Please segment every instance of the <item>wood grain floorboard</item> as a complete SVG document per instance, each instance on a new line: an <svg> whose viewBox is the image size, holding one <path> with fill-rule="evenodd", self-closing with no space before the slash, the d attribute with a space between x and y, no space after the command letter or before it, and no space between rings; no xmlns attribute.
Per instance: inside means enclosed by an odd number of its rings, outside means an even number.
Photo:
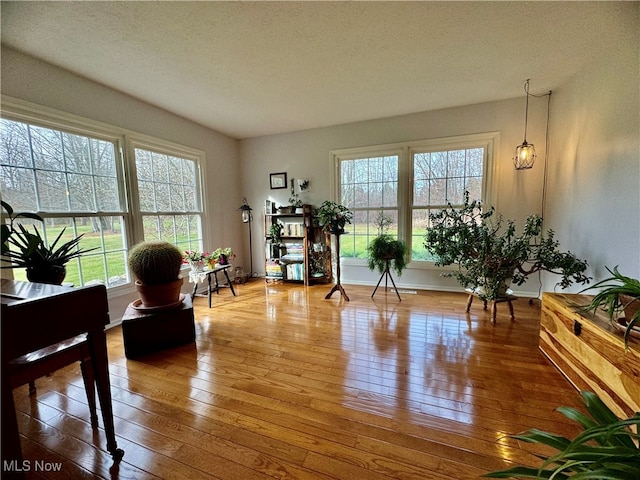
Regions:
<svg viewBox="0 0 640 480"><path fill-rule="evenodd" d="M514 301L516 319L512 323L505 308L499 308L497 325L491 325L489 312L477 300L466 314L466 294L424 291L403 295L400 303L393 292L380 293L372 300L370 287L345 285L351 301L324 298L331 286L304 287L296 284L267 284L257 280L237 286L237 298L225 290L214 296L211 310L205 297L195 298L196 342L131 360L125 358L121 327L110 328L107 336L116 433L119 446L126 451L121 464L114 466L106 450L103 429L92 430L79 365L69 366L37 381L38 393L30 397L25 386L13 391L25 459L62 465L62 472L28 472L27 478L40 479L302 479L435 479L476 479L488 471L519 464L538 464L533 454L545 449L522 444L507 436L534 427L573 437L578 429L554 410L562 404L582 408L579 395L538 349L540 302Z"/></svg>

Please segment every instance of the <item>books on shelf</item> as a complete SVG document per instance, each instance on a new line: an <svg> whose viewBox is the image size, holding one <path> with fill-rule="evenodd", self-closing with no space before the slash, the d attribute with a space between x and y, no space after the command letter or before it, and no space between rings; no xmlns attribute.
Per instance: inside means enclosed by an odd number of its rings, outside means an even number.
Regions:
<svg viewBox="0 0 640 480"><path fill-rule="evenodd" d="M283 237L300 237L304 236L304 224L296 222L286 222L282 225L284 226L282 233Z"/></svg>
<svg viewBox="0 0 640 480"><path fill-rule="evenodd" d="M266 262L266 276L268 277L283 278L283 273L282 268L278 261L270 260Z"/></svg>
<svg viewBox="0 0 640 480"><path fill-rule="evenodd" d="M286 265L286 276L287 280L302 281L304 280L304 263L293 263Z"/></svg>

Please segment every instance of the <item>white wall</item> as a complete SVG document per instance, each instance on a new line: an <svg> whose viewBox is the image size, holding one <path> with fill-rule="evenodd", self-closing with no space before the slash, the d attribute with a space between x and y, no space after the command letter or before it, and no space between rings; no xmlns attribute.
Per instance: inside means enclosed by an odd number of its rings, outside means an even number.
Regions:
<svg viewBox="0 0 640 480"><path fill-rule="evenodd" d="M219 246L230 246L239 254L235 264L248 263L245 247L247 235L237 209L241 204L238 141L163 110L39 60L2 46L1 93L5 95L115 126L204 151L206 156L205 176L205 209L209 235L205 240L205 246L212 249ZM126 305L137 296L133 293L110 301L112 321L119 319ZM190 288L190 283L184 289Z"/></svg>
<svg viewBox="0 0 640 480"><path fill-rule="evenodd" d="M608 58L595 63L589 69L578 74L554 94L552 144L549 166L547 226L554 229L560 242L588 259L591 266L590 273L596 280L609 275L604 268L619 265L622 274L640 279L640 41L640 28L637 16L631 16L619 25L617 38ZM546 290L553 290L553 279L545 276L544 283Z"/></svg>
<svg viewBox="0 0 640 480"><path fill-rule="evenodd" d="M468 106L298 132L241 140L240 145L244 191L251 192L247 199L260 212L266 199L275 200L279 205L287 204L288 190L269 190L269 172L287 172L289 178L308 178L312 184L303 201L316 205L331 197L329 178L331 174L330 151L337 149L420 140L486 132L500 131L500 138L492 181L494 186L492 202L505 218L515 219L521 226L529 213L541 213L542 160L529 171L515 171L511 160L516 146L523 141L525 97L523 92L522 97L510 100ZM440 277L441 269L417 267L414 263L397 280L399 287L459 290L454 280ZM538 99L532 98L530 102L528 141L535 144L540 154L544 151L547 104L545 98ZM342 283L375 284L380 276L364 266L357 267L349 260L342 263ZM253 256L255 269L264 272L262 248L254 240ZM525 295L537 295L539 286L537 279L532 279L518 291ZM255 225L254 236L260 242L264 233L263 223L260 219ZM530 91L537 94L549 91L542 85L536 86L534 81Z"/></svg>

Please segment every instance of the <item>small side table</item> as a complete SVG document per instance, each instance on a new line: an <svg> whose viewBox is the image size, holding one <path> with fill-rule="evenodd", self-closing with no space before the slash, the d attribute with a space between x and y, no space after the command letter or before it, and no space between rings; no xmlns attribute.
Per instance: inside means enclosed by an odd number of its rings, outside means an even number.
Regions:
<svg viewBox="0 0 640 480"><path fill-rule="evenodd" d="M513 295L508 294L497 298L491 301L491 322L494 326L496 322L497 310L497 304L500 303L507 302L508 304L511 320L513 321L515 317L512 302L513 301L517 300L518 297ZM467 314L468 313L472 304L474 296L479 296L473 289L468 288L464 289L469 293L466 309ZM487 310L487 300L483 299L484 309Z"/></svg>
<svg viewBox="0 0 640 480"><path fill-rule="evenodd" d="M207 279L207 291L209 308L211 308L212 302L211 294L214 290L217 294L222 286L228 286L235 297L236 295L233 285L228 275L227 270L233 266L229 264L227 265L217 265L212 269L203 271ZM220 272L224 273L227 283L226 285L220 285L217 275ZM198 282L194 282L194 287L190 298L193 300L197 290ZM213 274L214 280L214 286L212 286L212 280L211 278Z"/></svg>

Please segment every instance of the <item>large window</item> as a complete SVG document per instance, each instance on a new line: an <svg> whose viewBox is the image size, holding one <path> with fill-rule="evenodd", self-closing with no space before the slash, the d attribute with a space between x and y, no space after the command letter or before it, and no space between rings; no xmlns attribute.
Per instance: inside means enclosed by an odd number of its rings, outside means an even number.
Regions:
<svg viewBox="0 0 640 480"><path fill-rule="evenodd" d="M348 227L349 233L341 237L341 257L367 258L367 245L378 232L375 221L381 211L394 220L388 233L408 243L412 261L432 261L424 247L424 235L431 213L445 207L450 203L454 206L462 205L464 192L469 190L471 199L485 200L488 182L488 167L491 162L497 134L481 134L439 140L335 151L333 157L336 169L336 195L341 203L354 212L354 223Z"/></svg>
<svg viewBox="0 0 640 480"><path fill-rule="evenodd" d="M340 162L340 180L341 203L351 209L354 214L353 223L349 227L351 235L342 238L341 247L341 255L348 257L366 258L366 249L371 239L377 235L378 231L375 221L381 210L394 221L387 232L397 237L398 229L398 177L399 155L395 154L377 156L345 159Z"/></svg>
<svg viewBox="0 0 640 480"><path fill-rule="evenodd" d="M46 112L34 112L32 108L17 106L15 110L5 109L0 124L0 159L2 198L17 211L35 212L44 218L44 224L36 221L29 229L37 228L48 245L64 230L60 244L82 234L80 248L94 250L68 263L65 281L78 286L94 283L103 283L109 287L127 284L131 281L126 264L129 247L143 240L164 239L186 249L202 249L202 207L200 185L200 171L201 153L151 139L140 141L102 125L86 125L75 117ZM27 279L24 270L18 268L13 271L15 279Z"/></svg>

